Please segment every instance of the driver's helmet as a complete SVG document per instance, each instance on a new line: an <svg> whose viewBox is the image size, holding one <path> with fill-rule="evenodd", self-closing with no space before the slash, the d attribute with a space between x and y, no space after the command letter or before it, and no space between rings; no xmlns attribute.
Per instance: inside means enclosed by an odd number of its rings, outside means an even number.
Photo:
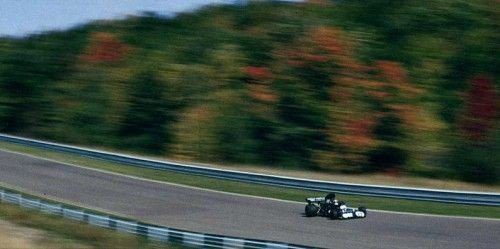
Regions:
<svg viewBox="0 0 500 249"><path fill-rule="evenodd" d="M331 201L335 200L335 193L330 193L324 198Z"/></svg>
<svg viewBox="0 0 500 249"><path fill-rule="evenodd" d="M326 203L329 204L336 204L339 202L335 199L326 199Z"/></svg>

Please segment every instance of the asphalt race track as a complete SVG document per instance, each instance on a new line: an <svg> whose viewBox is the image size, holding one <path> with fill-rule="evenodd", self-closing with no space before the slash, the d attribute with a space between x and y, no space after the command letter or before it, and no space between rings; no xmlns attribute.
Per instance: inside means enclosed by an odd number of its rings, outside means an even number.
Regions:
<svg viewBox="0 0 500 249"><path fill-rule="evenodd" d="M86 207L107 210L148 222L176 228L199 232L277 241L328 248L473 248L497 248L500 243L500 220L452 218L372 212L368 209L367 219L342 221L330 220L322 217L308 218L303 216L304 204L277 201L212 192L158 183L94 171L52 162L12 153L0 151L0 184L5 183L35 193L68 201Z"/></svg>

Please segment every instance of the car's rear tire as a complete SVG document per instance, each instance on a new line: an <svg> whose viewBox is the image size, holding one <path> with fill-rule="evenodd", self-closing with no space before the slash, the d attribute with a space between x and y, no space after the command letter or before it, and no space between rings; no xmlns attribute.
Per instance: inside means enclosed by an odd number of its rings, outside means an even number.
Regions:
<svg viewBox="0 0 500 249"><path fill-rule="evenodd" d="M305 213L307 217L313 217L318 215L319 207L313 204L307 204L305 208Z"/></svg>

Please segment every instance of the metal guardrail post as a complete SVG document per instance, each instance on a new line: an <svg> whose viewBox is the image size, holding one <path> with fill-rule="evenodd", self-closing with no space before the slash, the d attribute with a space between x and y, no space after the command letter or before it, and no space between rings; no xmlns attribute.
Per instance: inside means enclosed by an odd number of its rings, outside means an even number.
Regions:
<svg viewBox="0 0 500 249"><path fill-rule="evenodd" d="M83 211L72 207L68 207L61 203L50 203L34 197L25 196L21 193L16 193L10 190L5 190L0 187L0 202L7 202L25 208L32 209L57 215L70 219L84 222L90 225L111 229L142 236L159 241L166 242L177 242L185 245L203 248L213 248L217 249L236 248L242 248L234 245L252 245L255 247L249 247L245 246L245 248L273 248L294 249L311 248L306 246L289 244L272 241L265 241L233 237L228 237L221 235L211 235L200 233L180 230L172 228L152 225L133 221L127 221L116 217L95 213L90 210ZM23 205L23 203L37 203L40 205ZM221 241L224 243L214 243L214 241Z"/></svg>

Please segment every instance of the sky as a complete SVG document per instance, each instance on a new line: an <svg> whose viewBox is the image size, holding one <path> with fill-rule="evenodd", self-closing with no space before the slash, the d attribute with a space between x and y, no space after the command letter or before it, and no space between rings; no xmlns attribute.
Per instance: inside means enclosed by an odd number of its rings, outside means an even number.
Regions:
<svg viewBox="0 0 500 249"><path fill-rule="evenodd" d="M163 15L170 15L180 12L189 11L208 4L221 3L232 3L236 0L0 0L0 36L15 36L17 37L50 30L62 30L94 20L111 19L123 18L127 15L135 14L145 11L153 11Z"/></svg>

